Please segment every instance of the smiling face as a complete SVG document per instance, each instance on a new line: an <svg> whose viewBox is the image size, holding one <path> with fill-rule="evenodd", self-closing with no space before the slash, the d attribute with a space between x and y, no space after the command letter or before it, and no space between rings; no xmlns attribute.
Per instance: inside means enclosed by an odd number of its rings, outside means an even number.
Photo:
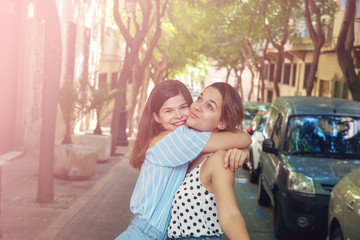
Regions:
<svg viewBox="0 0 360 240"><path fill-rule="evenodd" d="M212 87L208 87L202 92L196 101L191 104L190 109L190 114L187 120L188 126L196 130L201 131L216 131L219 129L221 130L225 128L225 123L221 120L222 114L222 105L223 103L222 96L217 89Z"/></svg>
<svg viewBox="0 0 360 240"><path fill-rule="evenodd" d="M189 108L188 104L182 94L177 95L177 96L170 98L164 102L164 103L161 107L158 114L154 113L153 114L154 119L160 124L162 125L165 130L174 130L178 127L185 124L186 121L189 115Z"/></svg>

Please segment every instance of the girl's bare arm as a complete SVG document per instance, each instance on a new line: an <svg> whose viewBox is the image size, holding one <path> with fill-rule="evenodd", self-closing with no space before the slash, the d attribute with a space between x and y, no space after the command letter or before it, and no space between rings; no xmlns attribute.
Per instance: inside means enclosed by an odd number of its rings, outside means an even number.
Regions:
<svg viewBox="0 0 360 240"><path fill-rule="evenodd" d="M211 175L212 189L215 196L216 203L218 212L219 220L220 225L227 237L232 240L233 239L246 240L250 239L249 235L247 230L245 221L238 207L234 191L234 185L235 177L234 172L230 171L229 169L225 169L222 165L222 160L225 154L225 151L218 151L211 156L208 160L210 164L206 165L211 168Z"/></svg>
<svg viewBox="0 0 360 240"><path fill-rule="evenodd" d="M248 133L239 130L235 132L220 132L212 133L209 140L205 146L203 150L203 152L214 152L218 150L225 149L237 148L241 149L243 148L247 148L252 142L251 138Z"/></svg>

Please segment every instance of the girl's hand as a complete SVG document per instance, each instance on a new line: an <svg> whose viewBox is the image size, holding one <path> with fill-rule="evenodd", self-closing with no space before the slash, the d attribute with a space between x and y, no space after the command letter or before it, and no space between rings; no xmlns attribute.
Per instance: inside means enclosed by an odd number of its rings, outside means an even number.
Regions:
<svg viewBox="0 0 360 240"><path fill-rule="evenodd" d="M225 168L226 168L230 167L231 171L235 171L239 169L244 164L249 161L249 148L242 149L232 148L234 149L229 149L225 154L224 160L224 164Z"/></svg>

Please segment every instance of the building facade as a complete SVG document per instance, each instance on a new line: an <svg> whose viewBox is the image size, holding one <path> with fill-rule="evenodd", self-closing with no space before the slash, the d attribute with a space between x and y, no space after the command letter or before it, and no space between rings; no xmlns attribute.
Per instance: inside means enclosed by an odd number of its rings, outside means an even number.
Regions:
<svg viewBox="0 0 360 240"><path fill-rule="evenodd" d="M15 151L33 154L38 154L42 121L42 92L46 83L44 77L45 23L40 0L15 0L11 1L0 1L0 32L3 37L0 44L0 49L2 53L0 57L0 80L1 84L0 93L0 155ZM61 82L68 80L77 81L85 74L95 85L102 77L101 73L102 49L101 44L105 41L103 35L106 0L55 0L60 21L62 50ZM57 115L56 140L61 139L64 130L61 115ZM114 67L109 67L109 72L118 71L120 60L119 56L113 56L112 60L117 59L118 64Z"/></svg>
<svg viewBox="0 0 360 240"><path fill-rule="evenodd" d="M316 81L312 91L312 96L319 96L352 99L351 94L343 77L343 74L337 60L335 49L337 39L345 12L346 0L337 0L338 7L335 14L333 22L330 22L332 31L327 34L327 41L324 45L321 51L316 77ZM310 70L310 66L313 58L313 50L312 43L304 27L302 33L302 44L295 46L289 43L286 46L284 57L285 57L283 66L281 66L282 70L282 76L279 85L281 96L306 96L306 77ZM270 47L265 54L266 58L264 70L265 88L264 101L271 102L276 98L274 87L274 77L275 72L277 51ZM354 61L359 62L360 58L359 54L360 44L360 1L357 0L357 11L355 21ZM260 91L257 83L255 86L255 92ZM356 72L360 73L360 66L357 64ZM252 96L253 101L257 101L256 94Z"/></svg>

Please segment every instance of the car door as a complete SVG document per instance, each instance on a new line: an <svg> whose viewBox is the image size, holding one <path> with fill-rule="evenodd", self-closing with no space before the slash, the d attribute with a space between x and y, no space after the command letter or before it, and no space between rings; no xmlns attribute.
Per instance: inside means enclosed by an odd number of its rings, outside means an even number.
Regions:
<svg viewBox="0 0 360 240"><path fill-rule="evenodd" d="M360 218L360 198L359 200L360 194L360 178L357 184L359 185L357 187L357 185L353 183L348 186L348 190L345 195L345 203L344 209L345 207L344 216L344 235L347 235L347 239L357 239L360 235L360 230L359 226Z"/></svg>
<svg viewBox="0 0 360 240"><path fill-rule="evenodd" d="M264 186L270 197L273 198L271 195L271 190L274 183L276 179L277 171L278 159L277 154L268 153L262 152L261 158L263 158L261 161L262 166L261 167L261 173L263 177L264 182ZM269 112L269 118L266 125L264 132L265 136L269 136L274 142L274 147L277 148L279 147L281 133L282 123L282 117L280 113L274 109L270 109L273 110Z"/></svg>

